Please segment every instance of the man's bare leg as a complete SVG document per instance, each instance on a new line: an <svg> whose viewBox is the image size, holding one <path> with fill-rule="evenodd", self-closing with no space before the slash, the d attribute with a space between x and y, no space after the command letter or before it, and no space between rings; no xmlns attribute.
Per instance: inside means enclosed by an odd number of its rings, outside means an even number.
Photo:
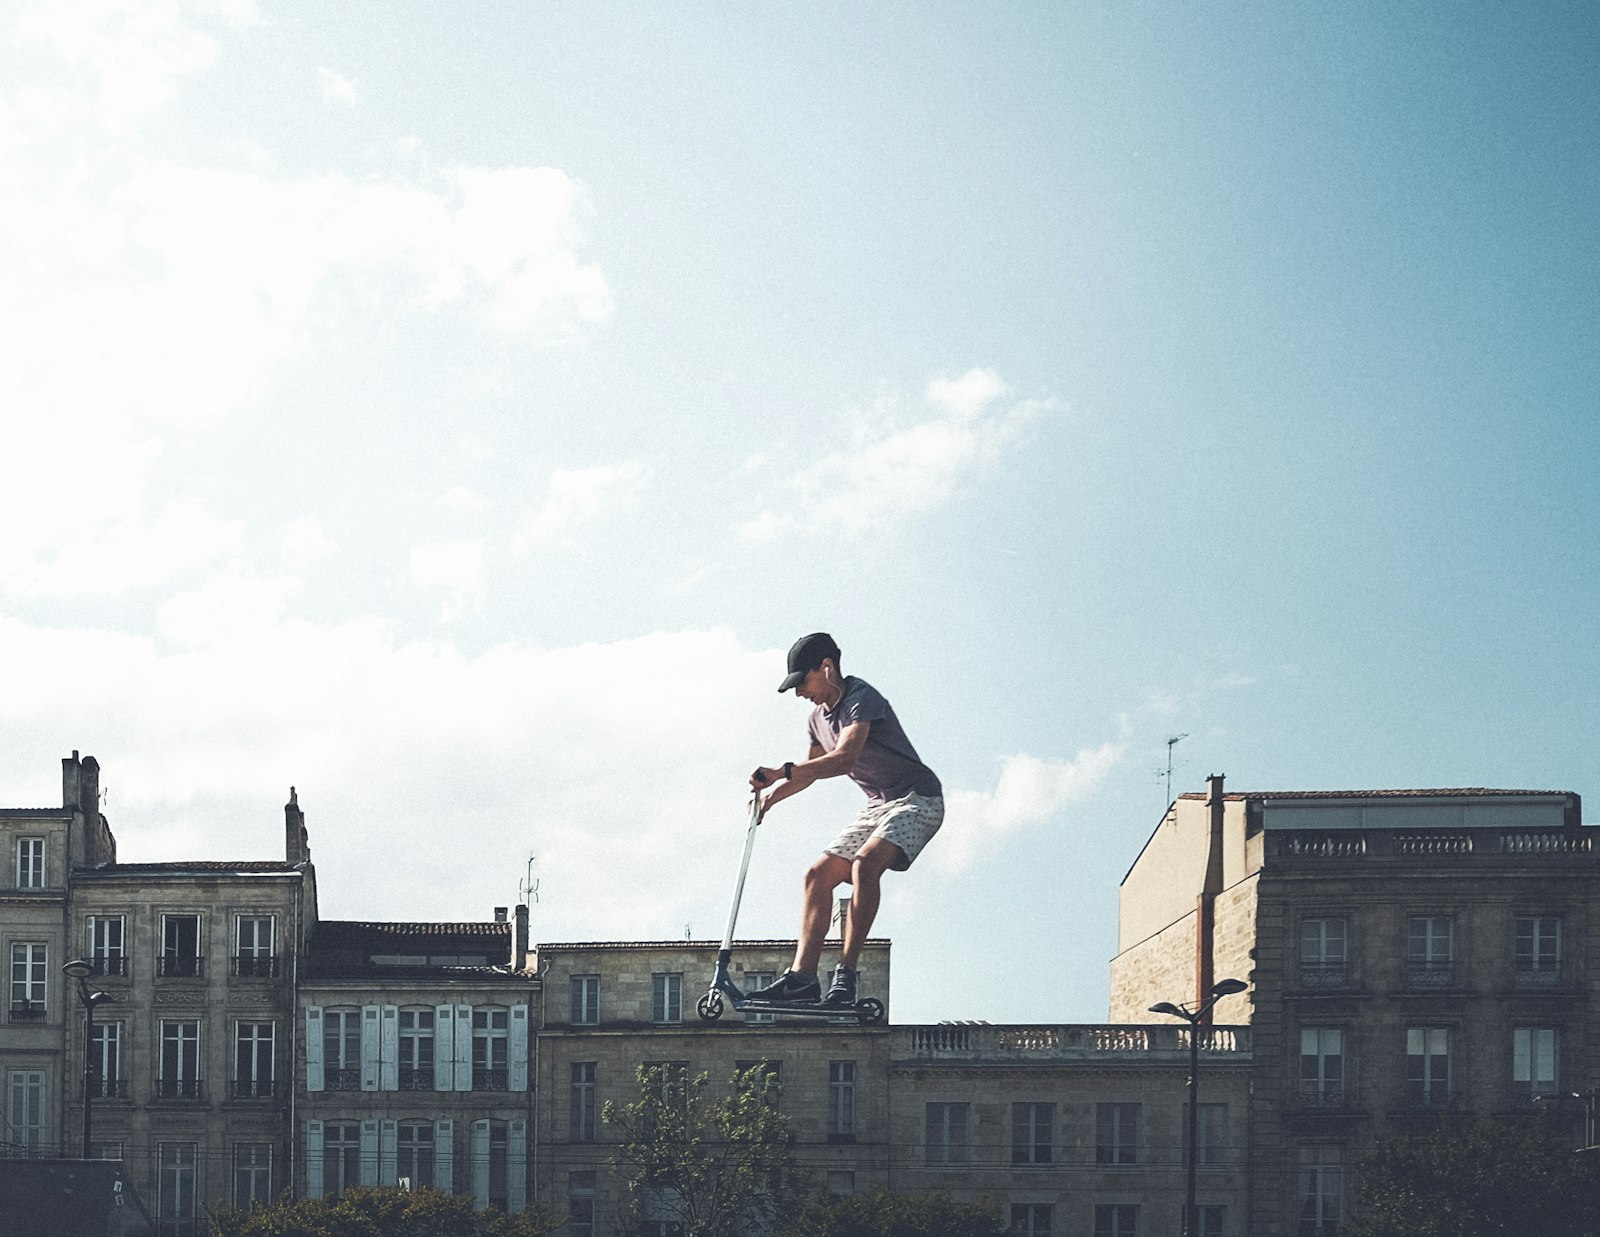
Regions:
<svg viewBox="0 0 1600 1237"><path fill-rule="evenodd" d="M881 877L903 853L897 845L880 838L873 838L859 851L851 867L852 897L842 942L841 964L853 970L857 968L859 957L877 913L881 899Z"/></svg>
<svg viewBox="0 0 1600 1237"><path fill-rule="evenodd" d="M852 879L852 862L831 854L824 854L807 871L804 882L801 930L792 967L793 972L806 975L816 975L823 943L832 917L834 889Z"/></svg>

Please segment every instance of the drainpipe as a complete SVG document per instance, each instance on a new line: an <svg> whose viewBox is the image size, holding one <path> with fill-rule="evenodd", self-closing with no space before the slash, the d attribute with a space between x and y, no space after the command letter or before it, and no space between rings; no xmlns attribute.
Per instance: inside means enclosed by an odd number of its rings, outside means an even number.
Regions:
<svg viewBox="0 0 1600 1237"><path fill-rule="evenodd" d="M1223 884L1223 828L1225 801L1224 790L1225 775L1209 775L1208 780L1208 843L1206 867L1196 906L1196 966L1194 1007L1198 1009L1209 999L1215 980L1215 899ZM1213 1015L1208 1009L1202 1018L1207 1026L1211 1024Z"/></svg>

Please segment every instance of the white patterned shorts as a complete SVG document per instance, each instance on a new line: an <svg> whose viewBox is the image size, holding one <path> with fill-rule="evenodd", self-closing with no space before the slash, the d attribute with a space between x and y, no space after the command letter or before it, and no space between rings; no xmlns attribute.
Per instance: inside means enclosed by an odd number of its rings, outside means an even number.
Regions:
<svg viewBox="0 0 1600 1237"><path fill-rule="evenodd" d="M903 857L889 865L893 871L907 870L926 844L939 831L944 815L943 797L919 795L913 792L895 800L869 805L825 849L825 853L851 861L872 838L882 838L900 849Z"/></svg>

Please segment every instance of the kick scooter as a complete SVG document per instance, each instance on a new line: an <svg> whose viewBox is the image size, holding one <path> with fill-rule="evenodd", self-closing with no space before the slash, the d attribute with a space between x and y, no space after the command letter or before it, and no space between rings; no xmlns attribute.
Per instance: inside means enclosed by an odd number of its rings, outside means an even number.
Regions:
<svg viewBox="0 0 1600 1237"><path fill-rule="evenodd" d="M703 1021L714 1022L722 1016L726 1004L736 1011L836 1019L848 1019L863 1025L875 1024L883 1021L885 1014L884 1004L876 998L864 998L851 1005L826 1005L821 1002L771 1001L755 1000L744 994L732 981L729 971L735 927L757 829L761 820L760 795L752 795L749 822L743 857L733 895L726 931L718 954L713 978L707 992L698 1000L697 1011Z"/></svg>

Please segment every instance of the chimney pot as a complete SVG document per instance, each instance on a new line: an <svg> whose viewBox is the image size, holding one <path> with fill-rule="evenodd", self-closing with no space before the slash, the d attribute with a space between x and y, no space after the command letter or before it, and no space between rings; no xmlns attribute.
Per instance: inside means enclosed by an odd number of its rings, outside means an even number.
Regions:
<svg viewBox="0 0 1600 1237"><path fill-rule="evenodd" d="M494 907L494 921L497 923L503 923L507 922L508 908L503 906Z"/></svg>

